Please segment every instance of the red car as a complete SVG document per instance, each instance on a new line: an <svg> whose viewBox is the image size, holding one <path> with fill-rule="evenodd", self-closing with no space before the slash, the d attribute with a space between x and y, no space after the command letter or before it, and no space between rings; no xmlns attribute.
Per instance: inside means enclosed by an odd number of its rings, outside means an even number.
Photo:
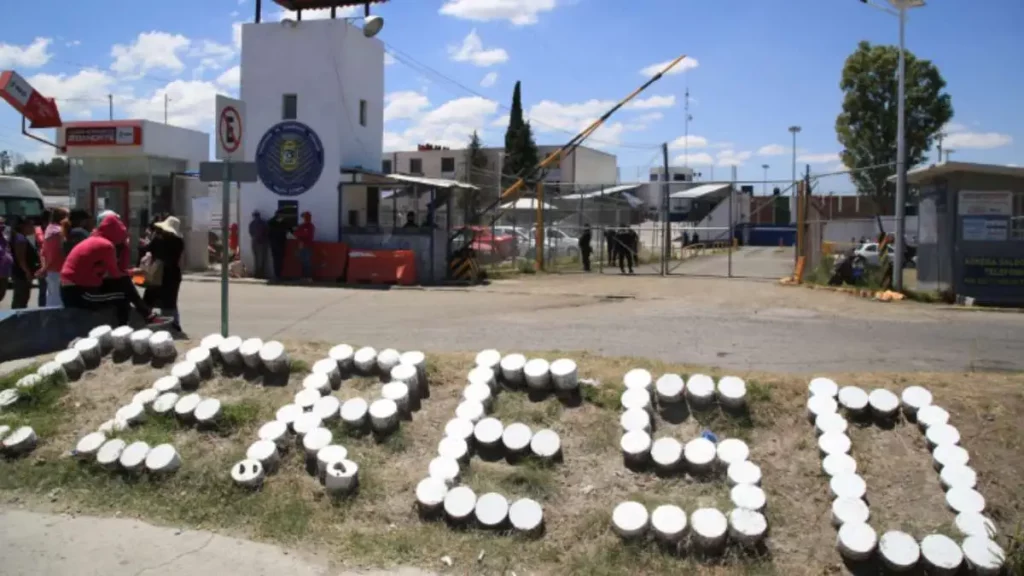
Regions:
<svg viewBox="0 0 1024 576"><path fill-rule="evenodd" d="M492 233L492 229L485 226L468 226L463 229L473 232L473 239L470 245L477 254L478 261L485 262L502 261L514 257L516 253L516 239L512 235Z"/></svg>

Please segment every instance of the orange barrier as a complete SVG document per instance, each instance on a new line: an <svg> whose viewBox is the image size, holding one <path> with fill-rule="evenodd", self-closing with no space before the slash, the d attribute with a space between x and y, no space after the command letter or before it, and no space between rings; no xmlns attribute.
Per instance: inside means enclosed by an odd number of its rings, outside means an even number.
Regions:
<svg viewBox="0 0 1024 576"><path fill-rule="evenodd" d="M348 261L349 249L347 243L329 242L313 242L311 259L314 280L335 281L344 276ZM285 278L290 279L299 278L301 274L301 269L298 257L298 242L293 239L288 239L286 246L285 260L282 272Z"/></svg>
<svg viewBox="0 0 1024 576"><path fill-rule="evenodd" d="M349 252L347 283L407 285L416 285L417 279L415 253L410 250L362 250L354 249Z"/></svg>

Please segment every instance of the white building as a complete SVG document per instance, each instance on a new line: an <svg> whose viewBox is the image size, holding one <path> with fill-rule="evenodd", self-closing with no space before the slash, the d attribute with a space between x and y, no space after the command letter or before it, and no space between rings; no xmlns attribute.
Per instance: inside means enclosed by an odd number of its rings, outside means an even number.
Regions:
<svg viewBox="0 0 1024 576"><path fill-rule="evenodd" d="M695 173L693 169L688 167L673 166L669 166L668 170L669 174L668 180L674 182L693 182ZM649 181L654 182L665 182L665 169L662 167L651 167Z"/></svg>
<svg viewBox="0 0 1024 576"><path fill-rule="evenodd" d="M260 182L242 184L241 207L244 223L254 209L271 216L279 207L300 214L307 211L313 214L317 240L332 242L339 240L343 223L338 214L357 213L360 222L365 224L368 190L348 187L343 197L339 185L352 179L341 174L342 167L376 170L381 166L384 90L384 45L380 40L365 37L361 30L343 19L245 23L242 28L241 81L240 96L246 105L243 139L247 155L258 164ZM247 265L251 265L246 225L242 225L242 247Z"/></svg>
<svg viewBox="0 0 1024 576"><path fill-rule="evenodd" d="M396 173L469 181L470 175L466 149L425 149L413 151L401 151L385 153L380 169L385 173ZM576 185L614 185L617 181L617 160L615 155L581 145L546 170L545 184L560 184L564 188L571 188ZM481 149L487 165L474 169L473 182L489 182L493 186L497 186L497 175L501 174L505 149L498 147L485 147ZM538 155L541 160L561 147L552 145L540 145L538 149ZM512 182L504 181L506 186Z"/></svg>

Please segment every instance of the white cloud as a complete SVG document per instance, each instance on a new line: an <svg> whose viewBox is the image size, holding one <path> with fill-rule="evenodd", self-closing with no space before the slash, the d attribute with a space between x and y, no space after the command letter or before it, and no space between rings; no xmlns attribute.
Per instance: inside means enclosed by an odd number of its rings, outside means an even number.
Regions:
<svg viewBox="0 0 1024 576"><path fill-rule="evenodd" d="M680 149L687 148L691 149L700 148L704 148L709 146L709 142L705 137L696 135L689 135L685 136L681 136L670 142L669 147L673 149Z"/></svg>
<svg viewBox="0 0 1024 576"><path fill-rule="evenodd" d="M818 164L835 163L840 161L839 153L820 153L818 154L801 154L797 156L797 161L802 163L813 164Z"/></svg>
<svg viewBox="0 0 1024 576"><path fill-rule="evenodd" d="M666 75L674 75L682 73L688 70L697 68L700 62L695 58L687 57L679 63L671 70ZM647 66L640 70L640 74L650 77L654 76L670 64L671 60L657 63Z"/></svg>
<svg viewBox="0 0 1024 576"><path fill-rule="evenodd" d="M394 64L396 61L392 54L389 52L385 52L384 58L384 62L385 66L389 66Z"/></svg>
<svg viewBox="0 0 1024 576"><path fill-rule="evenodd" d="M631 123L642 125L646 128L648 124L662 120L664 118L664 114L660 112L652 112L650 113L643 114L633 119Z"/></svg>
<svg viewBox="0 0 1024 576"><path fill-rule="evenodd" d="M714 164L715 162L714 158L708 153L701 152L687 155L683 154L678 155L672 160L672 164L678 166L709 166Z"/></svg>
<svg viewBox="0 0 1024 576"><path fill-rule="evenodd" d="M740 151L739 152L729 149L723 150L716 154L717 162L717 166L740 166L753 155L751 151Z"/></svg>
<svg viewBox="0 0 1024 576"><path fill-rule="evenodd" d="M411 119L416 118L425 110L429 107L430 103L426 96L421 93L413 91L402 91L390 93L385 97L385 107L383 113L383 117L385 122L401 119Z"/></svg>
<svg viewBox="0 0 1024 576"><path fill-rule="evenodd" d="M384 131L384 150L389 151L414 149L417 144L427 143L455 148L465 147L472 132L477 131L481 138L486 138L484 128L497 110L497 102L476 96L454 99L424 113L426 98L418 99L409 93L395 93L388 106L402 100L410 108L419 107L417 111L403 116L410 120L410 126L401 132L393 131Z"/></svg>
<svg viewBox="0 0 1024 576"><path fill-rule="evenodd" d="M233 66L222 73L215 81L217 85L230 91L237 91L240 86L240 66Z"/></svg>
<svg viewBox="0 0 1024 576"><path fill-rule="evenodd" d="M169 34L164 32L154 31L139 34L135 41L129 45L115 44L110 51L114 61L110 68L116 73L124 75L143 75L154 70L164 69L176 72L182 71L185 67L181 57L187 50L191 43L189 39L179 34Z"/></svg>
<svg viewBox="0 0 1024 576"><path fill-rule="evenodd" d="M991 149L998 148L1012 144L1013 140L1012 136L1005 134L993 132L959 132L948 135L944 140L943 143L944 148L955 149Z"/></svg>
<svg viewBox="0 0 1024 576"><path fill-rule="evenodd" d="M487 67L506 62L509 58L507 52L501 48L494 48L484 49L482 40L474 28L464 39L460 46L449 46L448 50L451 60L458 62L469 62L479 67Z"/></svg>
<svg viewBox="0 0 1024 576"><path fill-rule="evenodd" d="M302 20L315 20L330 19L330 9L320 9L318 10L302 10ZM336 14L336 18L352 18L360 15L361 7L358 6L337 7ZM276 14L278 20L290 19L291 20L297 20L298 16L295 11L285 10Z"/></svg>
<svg viewBox="0 0 1024 576"><path fill-rule="evenodd" d="M676 102L676 99L674 95L670 95L666 96L662 95L655 95L645 99L635 99L625 107L635 109L650 109L669 108L674 106ZM615 104L610 104L610 106Z"/></svg>
<svg viewBox="0 0 1024 576"><path fill-rule="evenodd" d="M49 38L37 37L30 44L23 46L0 43L0 68L11 68L20 69L41 67L48 63L52 56L48 50L53 41Z"/></svg>
<svg viewBox="0 0 1024 576"><path fill-rule="evenodd" d="M95 68L80 70L73 75L57 74L37 74L28 78L28 82L38 91L45 96L57 99L58 108L63 119L78 119L89 118L91 109L107 105L108 100L107 95L112 93L120 95L126 94L123 88L118 86L114 77L106 72Z"/></svg>
<svg viewBox="0 0 1024 576"><path fill-rule="evenodd" d="M547 100L543 100L530 108L527 115L535 132L540 133L559 131L569 134L575 134L585 128L604 113L613 103L594 99L585 102L565 104ZM623 122L611 122L603 125L594 132L589 142L596 147L618 144L622 133L628 129Z"/></svg>
<svg viewBox="0 0 1024 576"><path fill-rule="evenodd" d="M759 156L776 156L785 154L790 151L790 149L780 144L769 144L759 148L756 153Z"/></svg>
<svg viewBox="0 0 1024 576"><path fill-rule="evenodd" d="M81 41L79 40L74 40L64 43L68 47L76 47L81 45Z"/></svg>
<svg viewBox="0 0 1024 576"><path fill-rule="evenodd" d="M128 101L119 116L152 120L162 122L164 118L165 94L168 99L167 104L168 122L173 125L210 132L214 109L216 94L221 90L212 82L175 80L145 97Z"/></svg>
<svg viewBox="0 0 1024 576"><path fill-rule="evenodd" d="M497 72L493 71L486 74L482 79L479 86L486 88L494 85L498 79L499 75Z"/></svg>
<svg viewBox="0 0 1024 576"><path fill-rule="evenodd" d="M439 10L440 14L466 20L481 21L507 20L516 26L532 25L537 23L539 14L553 10L556 5L556 0L447 0Z"/></svg>

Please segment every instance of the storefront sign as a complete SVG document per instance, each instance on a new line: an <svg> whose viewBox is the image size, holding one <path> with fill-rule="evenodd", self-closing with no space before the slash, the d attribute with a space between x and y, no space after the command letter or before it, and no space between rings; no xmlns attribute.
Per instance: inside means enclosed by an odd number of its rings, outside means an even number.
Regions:
<svg viewBox="0 0 1024 576"><path fill-rule="evenodd" d="M998 191L994 192L984 191L972 191L960 190L958 198L958 215L963 216L999 216L1008 217L1012 215L1012 193L1008 191Z"/></svg>
<svg viewBox="0 0 1024 576"><path fill-rule="evenodd" d="M965 285L980 286L1024 287L1024 258L969 257L964 260L962 269L963 281Z"/></svg>
<svg viewBox="0 0 1024 576"><path fill-rule="evenodd" d="M1005 217L968 216L962 218L962 239L965 241L976 241L991 242L1006 241L1008 238L1009 226L1009 219Z"/></svg>
<svg viewBox="0 0 1024 576"><path fill-rule="evenodd" d="M136 146L141 145L142 131L140 126L124 125L113 125L109 126L77 127L66 127L65 132L65 146L69 147L78 146Z"/></svg>
<svg viewBox="0 0 1024 576"><path fill-rule="evenodd" d="M318 136L309 126L297 121L285 121L274 126L264 134L259 143L255 155L259 178L263 185L276 194L284 196L298 196L310 190L318 181L324 168L324 151L322 143Z"/></svg>

